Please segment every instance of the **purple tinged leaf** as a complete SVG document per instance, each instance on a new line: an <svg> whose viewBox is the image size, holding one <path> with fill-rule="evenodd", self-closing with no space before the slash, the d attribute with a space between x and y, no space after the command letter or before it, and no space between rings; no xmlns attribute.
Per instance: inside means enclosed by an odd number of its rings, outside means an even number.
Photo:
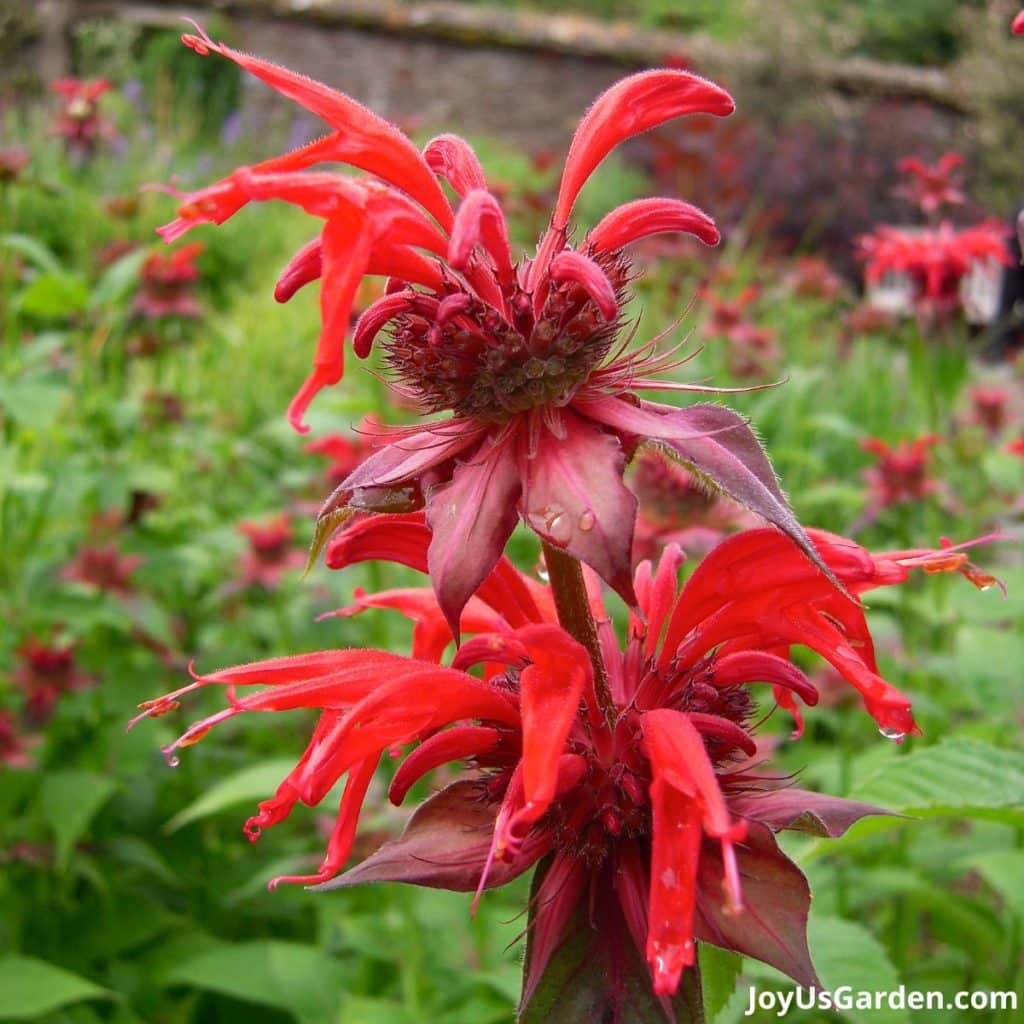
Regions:
<svg viewBox="0 0 1024 1024"><path fill-rule="evenodd" d="M460 892L476 891L490 849L498 803L487 801L480 783L472 780L460 780L449 785L417 808L399 838L386 842L364 861L328 882L312 887L312 891L322 892L371 882L399 882ZM493 861L488 874L486 888L494 888L505 884L529 869L548 849L549 839L528 837L514 861Z"/></svg>
<svg viewBox="0 0 1024 1024"><path fill-rule="evenodd" d="M457 641L460 634L460 619L463 608L496 565L518 520L516 506L522 487L513 447L514 439L510 438L496 446L483 448L476 453L473 460L457 465L450 481L431 488L428 496L427 519L432 535L428 551L428 570L441 608Z"/></svg>
<svg viewBox="0 0 1024 1024"><path fill-rule="evenodd" d="M760 822L775 831L786 829L807 832L821 837L838 838L863 817L874 815L901 816L893 812L868 804L795 788L786 787L778 789L744 794L729 799L729 807L734 814Z"/></svg>
<svg viewBox="0 0 1024 1024"><path fill-rule="evenodd" d="M444 429L426 429L415 433L396 436L364 460L337 488L337 492L362 488L391 486L411 480L453 458L479 439L479 431L465 426L464 421L451 421L435 425Z"/></svg>
<svg viewBox="0 0 1024 1024"><path fill-rule="evenodd" d="M700 404L681 409L649 403L636 407L621 401L605 401L587 406L586 413L606 425L653 443L654 447L668 457L680 461L698 476L785 532L841 591L845 589L822 559L788 504L766 453L747 422L736 411L714 404Z"/></svg>
<svg viewBox="0 0 1024 1024"><path fill-rule="evenodd" d="M542 428L533 453L521 452L521 473L524 483L521 506L524 519L544 540L592 567L630 606L637 604L632 584L631 555L637 500L621 480L626 457L618 439L565 409L559 414L565 437L559 437Z"/></svg>
<svg viewBox="0 0 1024 1024"><path fill-rule="evenodd" d="M805 987L820 986L809 953L806 934L811 895L807 881L799 868L783 854L769 828L750 820L747 839L735 847L743 896L743 909L739 914L728 915L723 897L724 870L718 845L706 839L703 845L698 882L696 927L697 938L770 964Z"/></svg>

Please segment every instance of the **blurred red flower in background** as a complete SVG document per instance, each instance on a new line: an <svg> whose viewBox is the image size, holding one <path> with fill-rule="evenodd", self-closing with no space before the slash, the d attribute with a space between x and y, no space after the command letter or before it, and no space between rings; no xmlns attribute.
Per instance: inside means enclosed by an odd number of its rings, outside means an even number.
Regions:
<svg viewBox="0 0 1024 1024"><path fill-rule="evenodd" d="M86 545L79 549L74 558L62 570L60 575L63 580L81 583L95 590L105 591L124 596L134 591L135 586L131 577L144 560L141 556L122 554L116 544L112 542L99 545Z"/></svg>
<svg viewBox="0 0 1024 1024"><path fill-rule="evenodd" d="M33 761L30 751L39 741L39 737L27 736L20 731L15 715L11 711L0 709L0 766L11 769L32 767Z"/></svg>
<svg viewBox="0 0 1024 1024"><path fill-rule="evenodd" d="M930 449L942 440L936 435L926 435L913 440L902 440L893 447L879 438L868 438L861 442L862 449L875 455L878 461L877 465L865 471L864 477L869 487L871 505L876 508L886 508L896 504L919 501L935 493L939 488L939 483L929 476L930 462Z"/></svg>
<svg viewBox="0 0 1024 1024"><path fill-rule="evenodd" d="M1009 229L997 220L989 220L969 228L957 229L945 221L936 228L904 229L884 225L858 239L859 257L866 262L866 275L869 282L880 282L889 272L907 274L913 287L913 301L920 317L928 321L948 319L961 308L960 286L964 277L975 263L991 260L1012 267L1013 261L1007 245Z"/></svg>
<svg viewBox="0 0 1024 1024"><path fill-rule="evenodd" d="M634 561L657 557L668 544L676 544L692 557L701 557L728 535L742 529L759 525L756 518L739 504L701 485L698 479L681 466L650 452L640 451L631 464L631 488L637 496L639 503L634 541Z"/></svg>
<svg viewBox="0 0 1024 1024"><path fill-rule="evenodd" d="M1009 407L1011 395L1008 389L994 386L977 385L971 388L970 393L973 419L993 437L998 435L1006 427L1009 417Z"/></svg>
<svg viewBox="0 0 1024 1024"><path fill-rule="evenodd" d="M200 317L202 310L194 295L194 289L201 276L196 260L206 247L201 243L193 243L169 252L155 251L148 255L140 270L139 289L134 302L134 311L149 319L159 319L171 316L190 318Z"/></svg>
<svg viewBox="0 0 1024 1024"><path fill-rule="evenodd" d="M19 146L0 148L0 186L11 183L16 180L24 169L31 162L31 154L26 148Z"/></svg>
<svg viewBox="0 0 1024 1024"><path fill-rule="evenodd" d="M243 586L260 586L269 590L277 589L286 574L303 566L307 560L304 552L294 546L294 532L290 517L286 512L277 516L259 521L246 521L238 524L238 531L248 539L249 547L242 557L239 569L240 581Z"/></svg>
<svg viewBox="0 0 1024 1024"><path fill-rule="evenodd" d="M795 296L817 298L833 301L844 291L844 280L836 273L825 259L813 256L800 256L784 279L787 286Z"/></svg>
<svg viewBox="0 0 1024 1024"><path fill-rule="evenodd" d="M759 327L749 319L749 309L759 296L760 290L755 284L745 288L734 298L722 298L706 287L701 293L702 299L710 305L710 314L703 327L704 334L711 338L725 338L729 344L728 363L730 372L737 377L763 377L768 374L781 356L781 352L775 342L775 333L769 328Z"/></svg>
<svg viewBox="0 0 1024 1024"><path fill-rule="evenodd" d="M933 165L928 165L913 157L903 158L897 168L908 177L908 182L896 188L896 192L915 205L928 217L946 206L960 205L965 202L960 172L966 159L957 152L947 152Z"/></svg>
<svg viewBox="0 0 1024 1024"><path fill-rule="evenodd" d="M51 90L59 95L62 101L53 128L54 132L62 137L69 152L79 156L91 156L100 140L109 140L114 134L113 124L100 112L99 99L113 88L112 83L105 79L86 80L73 77L65 77L52 82Z"/></svg>
<svg viewBox="0 0 1024 1024"><path fill-rule="evenodd" d="M18 663L12 675L13 683L24 693L26 718L35 725L42 724L51 717L58 701L63 694L83 689L96 682L93 677L80 672L75 662L75 652L73 643L52 643L44 642L35 637L28 637L17 649Z"/></svg>

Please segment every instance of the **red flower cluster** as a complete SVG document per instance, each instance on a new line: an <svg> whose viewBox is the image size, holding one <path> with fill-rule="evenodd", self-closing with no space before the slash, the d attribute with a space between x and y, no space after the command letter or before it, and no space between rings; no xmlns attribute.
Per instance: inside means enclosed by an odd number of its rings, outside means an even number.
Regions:
<svg viewBox="0 0 1024 1024"><path fill-rule="evenodd" d="M900 161L898 170L908 176L908 182L897 189L897 193L915 205L928 217L944 207L963 204L965 200L959 173L965 161L961 154L954 152L945 153L934 165L927 165L917 158L909 157Z"/></svg>
<svg viewBox="0 0 1024 1024"><path fill-rule="evenodd" d="M397 608L416 622L413 658L366 650L334 650L255 663L200 676L183 689L144 705L140 718L167 713L189 692L216 684L228 689L229 706L192 726L164 752L169 759L222 722L248 712L317 708L321 718L297 767L245 825L251 839L288 816L297 803L318 804L343 775L348 780L324 861L316 874L273 880L331 887L388 879L469 892L501 885L551 855L538 895L526 999L581 901L590 908L608 957L622 963L622 945L634 942L649 964L656 994L672 994L699 937L769 962L806 985L815 982L804 935L809 900L806 881L771 838L779 828L800 827L835 836L872 808L785 787L758 772L749 759L754 753L752 683L770 683L785 707L817 703L816 689L788 656L792 644L816 650L853 686L885 735L897 740L917 731L908 699L879 675L863 610L842 594L782 533L761 528L724 540L678 590L680 551L670 546L656 568L644 561L633 580L639 606L622 648L594 590L591 597L598 629L600 664L556 622L553 594L501 558L461 617L465 641L450 668L437 664L453 633L430 590L396 590L363 598L343 615L371 606ZM473 771L420 806L403 835L328 885L349 857L365 792L382 753L415 743L393 778L389 796L399 804L417 780L447 761L469 761ZM905 551L875 556L844 538L813 531L818 551L851 594L905 581L910 570L974 572L961 550ZM337 567L384 556L425 572L430 536L421 514L364 520L333 541L331 561Z"/></svg>
<svg viewBox="0 0 1024 1024"><path fill-rule="evenodd" d="M222 223L251 201L280 200L299 205L323 225L280 276L276 296L284 302L304 285L320 279L322 331L312 373L290 405L297 429L313 396L340 379L353 305L364 276L384 276L388 285L354 325L353 348L364 358L380 334L397 395L437 418L407 428L372 431L369 453L338 436L317 443L342 478L318 517L316 546L333 570L370 560L392 561L429 576L433 586L364 593L331 615L345 618L371 608L394 608L414 621L412 656L350 648L272 659L215 672L143 705L138 719L168 714L191 691L223 685L228 706L194 725L164 751L170 763L219 724L248 712L315 709L320 719L297 765L245 826L250 839L287 818L298 804L316 805L344 778L344 792L322 864L313 874L274 879L329 888L382 879L481 893L537 865L523 1001L529 1003L556 950L581 926L608 982L600 1017L617 1020L636 983L626 968L640 952L665 1011L700 938L766 961L808 986L816 980L806 947L808 884L773 839L785 827L834 836L876 809L790 788L758 770L753 685L766 683L802 729L799 704L815 705L818 691L789 655L796 644L818 652L858 695L884 735L898 741L917 730L907 698L880 676L859 594L906 580L911 568L962 574L980 587L994 583L954 547L873 555L849 540L798 525L753 430L737 413L710 402L679 409L640 398L646 390L714 391L655 376L686 362L653 341L634 349L624 328L631 243L665 232L684 232L712 245L719 235L707 215L679 199L640 199L614 210L578 241L569 220L585 180L617 144L684 114L727 115L733 103L724 90L683 70L659 70L631 76L605 92L584 116L570 144L549 223L532 257L514 260L502 205L465 140L442 134L421 151L403 134L340 92L193 34L183 40L201 55L220 53L325 119L332 131L317 143L244 169L186 197L162 234L170 242L201 222ZM623 482L626 464L639 455L634 491L659 478L651 460L664 457L772 524L721 540L680 588L681 550L670 543L657 564L632 565L638 498ZM383 753L398 757L409 747L389 789L396 805L427 773L451 762L467 762L471 772L418 807L403 835L344 873L367 791ZM250 540L244 579L271 587L292 561L290 522L283 518L240 527ZM502 553L519 520L540 535L549 586L518 572ZM771 346L742 317L751 296L717 315L717 330L761 352ZM621 644L602 601L602 579L630 605L628 635ZM315 168L324 163L350 164L366 178ZM692 479L672 471L671 485L692 497Z"/></svg>
<svg viewBox="0 0 1024 1024"><path fill-rule="evenodd" d="M201 243L193 243L167 253L156 251L148 255L140 270L139 289L134 302L134 310L147 319L157 320L172 316L191 318L200 317L202 310L193 293L196 284L201 276L196 260L206 247Z"/></svg>
<svg viewBox="0 0 1024 1024"><path fill-rule="evenodd" d="M61 96L61 104L52 131L62 137L69 152L80 157L91 156L101 140L109 140L114 134L113 124L100 112L99 99L112 88L112 83L105 79L85 80L67 76L51 83L51 90Z"/></svg>
<svg viewBox="0 0 1024 1024"><path fill-rule="evenodd" d="M960 285L973 264L991 260L1010 267L1013 261L1007 246L1008 228L997 220L989 220L969 228L957 229L945 221L936 228L903 229L885 225L859 239L859 255L867 264L866 274L869 281L878 282L892 272L908 275L912 284L914 301L920 318L930 321L948 319L961 308Z"/></svg>
<svg viewBox="0 0 1024 1024"><path fill-rule="evenodd" d="M21 145L0 149L0 187L16 180L24 169L31 162L31 153Z"/></svg>
<svg viewBox="0 0 1024 1024"><path fill-rule="evenodd" d="M887 508L895 504L909 503L919 501L935 493L939 488L939 482L929 477L930 449L941 441L937 435L926 435L910 441L901 440L894 448L880 438L867 438L861 444L862 449L877 456L878 464L865 472L865 479L869 487L871 507L876 510Z"/></svg>

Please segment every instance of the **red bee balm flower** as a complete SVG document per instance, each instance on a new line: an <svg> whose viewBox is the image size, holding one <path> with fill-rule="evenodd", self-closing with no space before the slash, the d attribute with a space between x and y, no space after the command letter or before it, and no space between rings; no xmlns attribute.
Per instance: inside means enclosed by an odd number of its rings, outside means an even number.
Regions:
<svg viewBox="0 0 1024 1024"><path fill-rule="evenodd" d="M966 200L962 190L959 172L965 162L964 156L955 152L945 153L934 165L927 165L917 158L909 157L900 161L897 169L908 177L907 183L897 189L897 193L916 205L924 214L929 215L946 206L963 204Z"/></svg>
<svg viewBox="0 0 1024 1024"><path fill-rule="evenodd" d="M947 318L961 307L960 284L974 263L991 259L1010 267L1014 263L1007 246L1008 228L997 220L989 220L960 231L945 221L934 229L906 230L885 225L859 239L859 256L867 262L866 275L869 281L878 282L890 271L910 276L914 290L914 299L919 315L926 318Z"/></svg>
<svg viewBox="0 0 1024 1024"><path fill-rule="evenodd" d="M94 682L94 678L79 671L76 665L73 644L53 645L41 642L36 637L29 637L18 647L19 663L12 676L13 681L25 696L27 718L35 724L42 724L51 717L58 701L64 693L85 689Z"/></svg>
<svg viewBox="0 0 1024 1024"><path fill-rule="evenodd" d="M929 449L940 442L938 435L927 435L910 441L902 440L893 448L880 438L867 438L861 444L862 449L875 455L879 464L865 472L865 479L869 486L873 506L884 509L892 505L919 501L935 493L939 488L939 483L928 475L930 459Z"/></svg>
<svg viewBox="0 0 1024 1024"><path fill-rule="evenodd" d="M62 102L52 131L62 136L69 151L82 155L90 155L100 140L110 138L113 134L113 124L99 111L99 99L114 86L106 79L86 80L66 76L51 83L51 90L59 95Z"/></svg>
<svg viewBox="0 0 1024 1024"><path fill-rule="evenodd" d="M249 549L243 556L241 564L241 581L244 586L261 586L269 590L276 589L285 574L304 565L306 558L302 551L294 547L294 533L289 515L284 513L270 519L262 521L246 521L238 524L238 531L248 538Z"/></svg>
<svg viewBox="0 0 1024 1024"><path fill-rule="evenodd" d="M712 403L682 409L641 401L634 392L659 387L683 391L716 389L654 381L650 375L678 363L649 344L634 352L615 345L630 271L622 249L634 241L661 232L687 232L712 245L720 237L710 218L678 199L639 199L610 212L576 247L568 244L570 215L586 179L617 143L687 113L729 114L734 104L724 89L684 71L655 70L625 78L602 95L585 115L572 139L549 226L532 258L513 263L504 214L472 149L458 136L440 135L420 152L401 132L346 96L304 77L195 35L183 41L201 54L220 53L327 120L334 131L307 147L235 173L185 198L176 219L160 231L170 241L201 222L223 222L251 200L279 199L297 204L325 222L321 234L300 251L282 274L276 295L282 302L315 278L321 278L322 333L312 373L291 405L290 418L298 428L312 396L341 377L349 313L359 282L366 273L389 276L387 294L366 309L354 331L353 348L365 357L378 333L389 327L386 355L397 389L431 412L450 411L451 418L383 436L380 448L347 477L322 512L321 538L352 510L394 511L425 506L433 532L430 573L449 622L456 623L467 600L491 570L520 517L548 543L587 563L631 603L635 600L629 570L636 499L622 483L623 467L642 438L692 466L713 483L791 535L817 558L787 504L763 450L743 418ZM349 163L375 176L364 180L308 167L326 161ZM448 202L442 180L461 198L455 213Z"/></svg>
<svg viewBox="0 0 1024 1024"><path fill-rule="evenodd" d="M143 562L141 556L122 554L116 545L112 543L98 546L83 546L61 572L61 578L67 581L80 583L94 590L107 591L124 596L134 591L135 587L132 577L135 571Z"/></svg>
<svg viewBox="0 0 1024 1024"><path fill-rule="evenodd" d="M195 261L205 248L202 243L193 243L168 253L154 252L148 255L140 271L139 289L134 305L136 311L149 319L159 319L170 316L193 318L201 316L201 309L193 294L193 290L201 275Z"/></svg>
<svg viewBox="0 0 1024 1024"><path fill-rule="evenodd" d="M188 692L219 684L230 694L228 707L191 727L164 751L169 759L220 723L247 712L318 708L321 718L298 765L244 827L250 838L287 817L298 802L315 805L347 774L335 829L319 872L273 880L333 887L384 879L470 892L501 885L547 856L537 881L524 999L528 1002L554 951L573 929L583 928L607 967L612 1003L626 999L622 967L633 943L648 963L656 996L670 996L695 955L695 937L762 959L807 985L815 982L804 935L809 901L806 881L773 841L773 832L790 826L837 836L859 817L877 809L787 788L754 772L752 683L769 683L787 707L817 702L816 689L788 656L791 644L810 646L856 688L884 734L895 739L916 731L908 699L879 676L863 608L848 599L781 532L765 527L725 539L678 589L679 549L669 547L656 570L643 562L634 579L640 615L633 616L623 649L592 588L600 663L554 622L552 594L501 558L462 617L462 629L477 634L460 648L451 668L436 664L445 642L451 633L430 590L394 590L360 603L400 609L418 622L417 658L369 650L335 650L259 662L196 677L189 686L142 706L141 718L166 713ZM390 797L399 804L417 779L448 761L469 761L473 773L430 798L415 812L404 833L329 885L349 857L364 796L382 753L415 742L391 782ZM824 560L852 594L904 581L913 566L932 572L973 570L960 550L910 551L874 556L844 537L812 532ZM421 513L364 520L334 539L332 557L338 566L385 556L422 572L427 569L429 533Z"/></svg>

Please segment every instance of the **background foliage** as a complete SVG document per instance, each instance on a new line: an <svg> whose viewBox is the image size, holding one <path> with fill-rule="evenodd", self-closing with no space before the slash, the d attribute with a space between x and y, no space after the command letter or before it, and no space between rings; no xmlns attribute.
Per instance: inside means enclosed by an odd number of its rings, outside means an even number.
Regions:
<svg viewBox="0 0 1024 1024"><path fill-rule="evenodd" d="M141 262L174 202L139 185L176 176L185 189L285 141L233 139L227 125L239 82L217 62L192 61L160 34L120 48L97 36L82 46L123 85L107 106L121 133L114 148L81 165L67 159L39 116L17 114L8 126L34 158L18 180L0 188L0 286L4 324L0 382L0 703L30 746L27 767L3 766L0 806L0 1020L38 1020L50 1024L278 1024L508 1023L517 996L524 884L487 896L474 919L463 896L385 886L323 895L263 888L268 876L307 868L321 852L323 815L307 811L251 847L239 832L242 820L295 760L309 722L247 720L166 767L158 752L205 704L124 733L135 704L181 684L189 657L205 668L337 644L407 647L408 628L381 615L314 623L314 617L383 582L374 567L286 576L275 590L243 584L239 566L248 546L237 524L291 511L299 549L310 537L309 513L326 491L322 464L286 426L281 411L306 370L318 321L315 293L275 307L271 283L287 255L304 239L300 217L269 207L202 234L201 320L144 324L134 307ZM913 696L926 735L898 747L878 737L858 709L840 703L809 715L809 738L790 751L782 715L768 720L783 765L810 786L881 804L909 816L864 822L842 841L789 841L816 892L811 944L824 982L872 988L1021 989L1024 928L1024 755L1019 748L1024 577L1018 549L1006 543L978 556L1009 583L1008 601L941 576L871 598L872 616L887 677ZM800 297L785 283L793 262L764 244L748 216L715 257L672 249L635 285L643 338L673 321L708 277L722 296L760 287L751 316L777 335L779 387L736 397L760 430L803 522L843 532L862 522L867 500L862 474L872 461L858 443L871 434L893 441L936 431L935 497L887 510L857 536L875 549L935 544L944 532L961 541L996 528L1019 535L1024 462L1005 448L1024 423L1019 380L1012 368L977 361L985 338L921 336L911 321L865 336L845 326L853 290L828 298ZM901 57L912 38L920 60L946 59L952 2L858 6L864 52ZM18 679L28 638L73 647L75 663L92 684L61 696L46 724L30 721ZM480 139L489 173L506 185L524 248L534 239L554 178L523 155ZM715 1024L741 1019L749 983L784 989L791 984L762 966L707 949L702 954ZM366 412L392 412L372 367L358 366L310 415L314 436L350 430ZM142 560L127 593L64 579L61 572L84 547L110 542ZM728 342L703 330L708 306L698 301L673 336L704 332L707 347L683 372L733 384ZM648 187L641 171L610 162L587 189L583 221ZM1011 424L993 437L972 421L968 387L982 381L1011 389ZM399 829L404 813L387 805L382 780L363 820L368 844ZM724 26L734 4L695 5L693 17ZM131 196L140 203L126 218L111 215L110 199ZM519 564L534 564L534 541L516 535ZM849 1012L848 1020L921 1020L925 1017ZM132 246L110 263L101 254L122 241ZM625 12L661 18L656 2ZM156 348L138 340L155 329Z"/></svg>

